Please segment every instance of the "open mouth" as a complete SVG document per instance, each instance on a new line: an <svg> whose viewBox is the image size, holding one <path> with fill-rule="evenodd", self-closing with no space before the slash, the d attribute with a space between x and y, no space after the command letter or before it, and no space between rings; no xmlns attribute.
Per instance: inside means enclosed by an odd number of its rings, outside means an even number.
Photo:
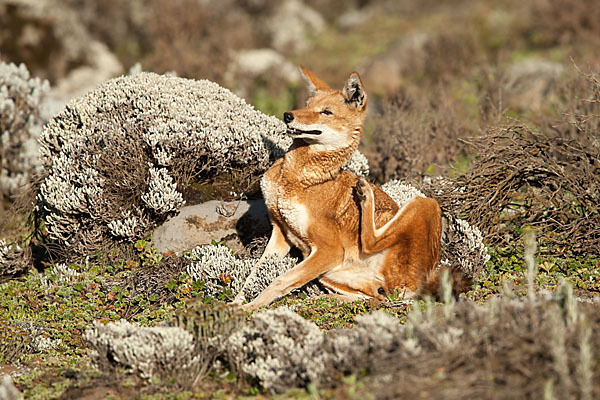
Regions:
<svg viewBox="0 0 600 400"><path fill-rule="evenodd" d="M294 128L287 126L286 134L294 136L303 135L319 135L323 132L319 130L302 130Z"/></svg>

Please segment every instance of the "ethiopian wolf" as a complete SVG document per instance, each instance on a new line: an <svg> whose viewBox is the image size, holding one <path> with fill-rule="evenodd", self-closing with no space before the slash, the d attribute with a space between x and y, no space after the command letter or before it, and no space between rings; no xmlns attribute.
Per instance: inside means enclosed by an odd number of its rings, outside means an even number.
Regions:
<svg viewBox="0 0 600 400"><path fill-rule="evenodd" d="M273 228L271 237L258 265L268 256L284 257L293 245L299 248L304 256L303 261L277 278L256 298L243 307L253 309L265 305L315 279L342 299L385 299L386 294L399 290L407 297L418 295L437 282L437 266L439 259L442 224L440 207L436 201L429 198L417 197L401 208L381 189L343 168L357 148L360 141L367 112L367 97L359 75L352 72L341 91L332 89L312 72L300 66L309 88L310 96L305 107L284 113L284 121L287 126L286 134L293 138L293 144L284 156L276 161L262 177L261 187ZM243 288L234 301L239 303L243 298ZM256 265L250 276L257 272Z"/></svg>

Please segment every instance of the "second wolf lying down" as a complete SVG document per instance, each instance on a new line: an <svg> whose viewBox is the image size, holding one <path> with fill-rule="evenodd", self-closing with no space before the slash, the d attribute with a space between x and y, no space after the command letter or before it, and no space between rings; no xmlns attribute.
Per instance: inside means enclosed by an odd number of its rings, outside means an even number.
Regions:
<svg viewBox="0 0 600 400"><path fill-rule="evenodd" d="M434 199L417 197L401 208L382 190L343 168L357 148L361 137L367 109L367 96L358 73L351 74L341 91L332 89L309 70L300 67L309 87L310 97L305 108L284 113L287 133L295 140L285 156L277 160L262 177L261 186L273 228L272 234L264 253L258 263L271 256L284 257L294 245L302 251L305 260L274 280L256 299L244 306L249 309L265 305L314 279L344 299L373 298L383 300L386 294L399 290L407 297L412 297L437 286L436 268L439 261L442 224L440 207ZM234 301L241 304L245 292L243 287ZM250 281L256 272L256 266L246 282Z"/></svg>

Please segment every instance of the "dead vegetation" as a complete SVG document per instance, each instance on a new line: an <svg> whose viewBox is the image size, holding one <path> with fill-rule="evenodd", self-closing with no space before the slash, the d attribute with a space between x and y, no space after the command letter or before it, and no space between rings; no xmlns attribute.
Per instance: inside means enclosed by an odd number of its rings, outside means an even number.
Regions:
<svg viewBox="0 0 600 400"><path fill-rule="evenodd" d="M600 323L597 305L573 304L568 295L551 300L535 299L518 300L494 299L484 308L464 301L453 306L449 317L440 309L431 318L412 314L407 325L405 342L413 342L412 352L398 346L370 363L370 381L364 391L378 394L378 398L389 399L402 397L439 399L448 398L526 399L535 398L569 398L592 399L600 393L600 370L594 361L595 354L592 349L598 349L600 345L597 335L591 334Z"/></svg>
<svg viewBox="0 0 600 400"><path fill-rule="evenodd" d="M449 96L445 96L443 87L438 87L437 97L430 100L419 96L406 90L400 90L387 101L383 103L381 114L375 117L373 131L368 140L373 143L372 148L364 150L370 162L371 173L378 181L383 182L393 179L404 179L422 175L427 171L442 174L446 173L450 165L466 152L467 146L459 138L474 135L473 129L460 114L463 110L457 109Z"/></svg>
<svg viewBox="0 0 600 400"><path fill-rule="evenodd" d="M149 52L141 60L143 66L159 73L174 71L186 77L200 77L222 83L230 55L233 50L257 47L257 30L251 18L243 10L216 4L201 6L194 0L179 0L168 2L153 0L149 6L150 10L147 27L147 40L150 46ZM214 65L224 66L218 69Z"/></svg>
<svg viewBox="0 0 600 400"><path fill-rule="evenodd" d="M424 191L438 199L444 208L452 214L463 217L482 231L486 243L493 246L510 246L516 243L522 228L530 226L541 232L545 253L597 254L600 250L600 149L598 145L600 122L600 82L596 74L581 74L562 83L553 104L559 114L541 116L541 131L536 131L513 119L507 125L489 127L484 135L460 141L471 146L470 151L477 155L469 169L454 179L434 179L431 187L423 187ZM493 99L494 91L489 90L490 96L483 99L484 115L498 113L498 99Z"/></svg>
<svg viewBox="0 0 600 400"><path fill-rule="evenodd" d="M600 11L593 0L536 0L531 3L528 13L530 24L527 31L533 43L542 46L565 45L577 42L581 43L598 44L600 40Z"/></svg>
<svg viewBox="0 0 600 400"><path fill-rule="evenodd" d="M521 125L493 129L487 134L471 141L478 155L471 168L450 184L443 180L438 188L432 187L430 193L438 199L444 209L463 217L482 231L486 243L493 246L509 246L517 242L522 227L531 226L541 232L543 245L550 246L549 252L572 252L576 254L597 254L600 250L600 153L597 147L585 147L576 141L560 138L552 138L533 132Z"/></svg>
<svg viewBox="0 0 600 400"><path fill-rule="evenodd" d="M415 302L405 324L382 311L356 317L354 327L324 333L314 324L285 307L255 313L251 322L243 324L243 316L227 306L195 304L190 310L177 313L175 325L184 329L136 327L124 321L91 327L85 335L92 343L97 364L102 372L148 379L169 377L172 372L163 361L177 350L177 357L188 363L175 366L183 377L176 382L192 390L198 382L193 379L210 369L223 368L235 372L240 384L257 383L269 392L281 393L292 388L313 384L322 389L340 387L340 376L365 374L364 384L355 388L360 393L377 393L377 398L388 399L407 396L413 398L455 398L465 396L494 399L515 398L594 398L599 392L600 367L594 362L595 350L600 344L599 336L591 333L600 326L598 304L578 304L569 285L565 285L553 298L546 294L519 299L509 290L484 305L463 301L456 303L450 295L440 308L427 301L423 309ZM187 343L160 340L167 330L187 338ZM147 338L140 353L130 352L131 346L139 346L132 337Z"/></svg>

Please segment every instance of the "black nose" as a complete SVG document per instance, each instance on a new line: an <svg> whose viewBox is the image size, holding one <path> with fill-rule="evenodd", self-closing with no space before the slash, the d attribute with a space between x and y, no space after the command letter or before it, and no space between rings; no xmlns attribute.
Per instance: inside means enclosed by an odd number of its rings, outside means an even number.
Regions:
<svg viewBox="0 0 600 400"><path fill-rule="evenodd" d="M283 115L283 118L285 123L289 123L294 120L294 118L293 114L289 112L285 112Z"/></svg>

